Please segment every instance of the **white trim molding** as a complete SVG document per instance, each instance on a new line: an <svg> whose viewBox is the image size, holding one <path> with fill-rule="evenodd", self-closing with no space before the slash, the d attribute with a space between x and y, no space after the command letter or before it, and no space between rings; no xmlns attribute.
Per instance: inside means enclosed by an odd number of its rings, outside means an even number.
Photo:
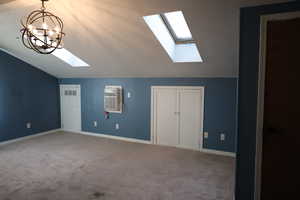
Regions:
<svg viewBox="0 0 300 200"><path fill-rule="evenodd" d="M106 134L95 133L82 131L71 131L63 130L63 131L71 133L86 135L91 136L104 138L118 140L129 142L139 143L146 144L152 144L150 140L149 141L145 140L129 138L119 136L115 136Z"/></svg>
<svg viewBox="0 0 300 200"><path fill-rule="evenodd" d="M235 158L236 157L236 153L223 151L215 150L205 148L201 148L203 149L199 151L201 152L211 154L225 156L231 157Z"/></svg>
<svg viewBox="0 0 300 200"><path fill-rule="evenodd" d="M97 137L110 139L123 141L128 142L138 143L155 145L157 144L154 144L150 141L138 139L122 137L120 136L116 136L105 134L95 133L83 131L72 131L62 130L62 131L70 133L79 134ZM235 153L222 151L215 150L203 148L204 149L200 149L197 151L204 153L219 155L223 156L236 157L236 155ZM180 147L173 147L175 148L179 148L183 149ZM156 145L159 146L163 146L161 145Z"/></svg>
<svg viewBox="0 0 300 200"><path fill-rule="evenodd" d="M49 134L57 132L61 130L62 129L56 129L48 131L35 134L31 135L18 138L2 142L0 142L0 146L2 146L18 142L30 139L37 137L43 136Z"/></svg>
<svg viewBox="0 0 300 200"><path fill-rule="evenodd" d="M150 141L138 139L128 138L119 136L115 136L106 134L95 133L82 131L69 131L61 129L55 129L48 131L39 133L32 135L19 138L2 142L0 142L0 147L6 145L14 143L19 142L30 139L42 136L53 133L59 132L59 131L71 133L84 135L97 137L110 139L123 141L128 142L138 143L145 144L150 144L155 145ZM221 151L215 150L203 148L204 149L199 149L199 152L211 154L219 155L223 156L236 157L236 153ZM179 147L174 147L177 148L181 148Z"/></svg>

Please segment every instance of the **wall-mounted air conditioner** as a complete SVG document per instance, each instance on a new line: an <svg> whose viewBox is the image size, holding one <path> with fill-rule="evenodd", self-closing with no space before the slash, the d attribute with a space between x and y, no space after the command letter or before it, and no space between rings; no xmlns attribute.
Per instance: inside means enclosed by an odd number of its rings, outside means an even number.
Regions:
<svg viewBox="0 0 300 200"><path fill-rule="evenodd" d="M120 86L105 86L104 93L104 109L106 112L113 113L122 113L123 107L123 94L122 87Z"/></svg>

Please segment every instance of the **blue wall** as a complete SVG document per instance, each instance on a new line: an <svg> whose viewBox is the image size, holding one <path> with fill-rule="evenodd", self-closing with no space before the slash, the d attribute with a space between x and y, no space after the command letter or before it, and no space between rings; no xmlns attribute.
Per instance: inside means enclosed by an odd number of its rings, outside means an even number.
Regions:
<svg viewBox="0 0 300 200"><path fill-rule="evenodd" d="M236 193L236 200L254 200L255 180L255 167L256 135L257 97L259 54L260 26L260 19L261 15L300 10L300 1L296 2L245 8L241 8L240 52L239 97L238 132L237 148Z"/></svg>
<svg viewBox="0 0 300 200"><path fill-rule="evenodd" d="M0 142L50 130L60 128L59 92L58 87L58 80L55 78L10 55L0 50ZM26 126L27 121L32 123L32 128L27 130Z"/></svg>
<svg viewBox="0 0 300 200"><path fill-rule="evenodd" d="M237 114L236 110L237 104L237 78L99 78L97 79L61 79L59 84L80 84L82 92L82 127L83 131L140 139L146 140L150 140L151 95L151 86L158 85L201 86L205 86L205 103L204 130L209 132L209 138L204 140L204 148L233 152L235 152L236 130L236 125ZM104 120L103 97L103 93L105 85L119 85L123 86L125 94L131 92L132 97L128 99L126 94L124 99L125 107L125 111L121 114L112 114L109 120ZM220 132L226 132L226 141L220 142ZM115 122L120 124L120 130L115 130ZM98 126L96 129L93 125L93 121L98 121Z"/></svg>

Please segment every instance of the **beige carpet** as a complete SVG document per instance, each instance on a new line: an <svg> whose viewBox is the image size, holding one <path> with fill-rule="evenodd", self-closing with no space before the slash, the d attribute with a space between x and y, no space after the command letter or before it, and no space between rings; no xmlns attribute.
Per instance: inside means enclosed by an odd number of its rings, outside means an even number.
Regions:
<svg viewBox="0 0 300 200"><path fill-rule="evenodd" d="M0 200L91 200L95 199L104 200L221 200L232 200L234 172L234 158L211 155L198 152L173 148L142 144L131 143L76 134L59 132L0 147Z"/></svg>

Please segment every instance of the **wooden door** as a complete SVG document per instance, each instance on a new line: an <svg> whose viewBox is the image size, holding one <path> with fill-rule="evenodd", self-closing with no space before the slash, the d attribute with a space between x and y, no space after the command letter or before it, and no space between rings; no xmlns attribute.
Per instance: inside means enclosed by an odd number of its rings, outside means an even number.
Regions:
<svg viewBox="0 0 300 200"><path fill-rule="evenodd" d="M300 145L300 133L298 127L300 111L299 106L300 100L298 92L299 92L300 58L300 18L294 19L268 22L267 29L267 46L265 91L264 114L263 141L262 176L261 200L292 199L298 199L299 182L299 163L300 153L299 149Z"/></svg>

